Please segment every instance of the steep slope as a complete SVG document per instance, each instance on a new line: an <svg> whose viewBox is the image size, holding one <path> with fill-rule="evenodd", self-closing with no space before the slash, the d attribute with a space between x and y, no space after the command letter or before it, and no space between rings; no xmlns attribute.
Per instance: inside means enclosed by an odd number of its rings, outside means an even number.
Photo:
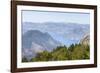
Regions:
<svg viewBox="0 0 100 73"><path fill-rule="evenodd" d="M22 49L23 55L21 56L25 57L24 56L28 58L34 57L37 52L40 52L44 50L51 51L55 48L60 45L60 43L52 38L48 33L43 33L38 30L31 30L27 31L23 36L22 34Z"/></svg>
<svg viewBox="0 0 100 73"><path fill-rule="evenodd" d="M85 35L81 40L80 43L84 45L90 45L90 35L89 34Z"/></svg>

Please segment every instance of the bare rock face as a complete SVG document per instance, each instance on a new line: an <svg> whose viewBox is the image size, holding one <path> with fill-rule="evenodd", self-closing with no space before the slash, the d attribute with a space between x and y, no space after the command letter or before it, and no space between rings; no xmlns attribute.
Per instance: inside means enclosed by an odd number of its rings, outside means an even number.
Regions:
<svg viewBox="0 0 100 73"><path fill-rule="evenodd" d="M89 34L85 35L81 40L80 43L84 45L90 45L90 35Z"/></svg>

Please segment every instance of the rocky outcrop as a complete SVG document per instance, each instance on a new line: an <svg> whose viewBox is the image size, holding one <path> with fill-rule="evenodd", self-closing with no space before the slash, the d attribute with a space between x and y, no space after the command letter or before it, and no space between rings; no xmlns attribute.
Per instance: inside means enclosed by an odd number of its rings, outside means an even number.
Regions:
<svg viewBox="0 0 100 73"><path fill-rule="evenodd" d="M89 34L85 35L81 40L80 43L84 45L90 45L90 35Z"/></svg>

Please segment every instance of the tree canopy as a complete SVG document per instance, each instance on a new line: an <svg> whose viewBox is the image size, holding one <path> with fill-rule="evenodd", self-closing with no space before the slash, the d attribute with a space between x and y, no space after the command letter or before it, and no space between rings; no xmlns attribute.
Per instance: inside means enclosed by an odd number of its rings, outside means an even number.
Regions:
<svg viewBox="0 0 100 73"><path fill-rule="evenodd" d="M24 57L22 60L22 62L33 62L37 61L35 62L40 61L55 61L68 60L76 60L89 59L90 57L90 49L89 45L75 44L73 44L68 47L64 46L66 45L62 46L59 46L50 52L45 50L45 51L37 53L35 57L34 57L29 61Z"/></svg>

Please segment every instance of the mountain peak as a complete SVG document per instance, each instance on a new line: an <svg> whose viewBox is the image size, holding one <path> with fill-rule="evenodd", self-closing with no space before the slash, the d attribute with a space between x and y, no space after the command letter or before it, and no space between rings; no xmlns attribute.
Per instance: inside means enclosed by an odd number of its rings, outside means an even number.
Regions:
<svg viewBox="0 0 100 73"><path fill-rule="evenodd" d="M24 34L22 37L22 47L24 55L25 56L26 55L26 57L29 56L33 57L34 54L32 56L32 50L33 52L33 53L39 52L44 50L51 51L56 47L60 45L60 43L52 38L49 34L50 33L45 32L47 33L44 33L38 30L30 30L25 33ZM28 52L24 52L25 49L26 51L26 48ZM26 53L27 54L25 54L25 53ZM31 53L31 54L30 55L30 53Z"/></svg>

